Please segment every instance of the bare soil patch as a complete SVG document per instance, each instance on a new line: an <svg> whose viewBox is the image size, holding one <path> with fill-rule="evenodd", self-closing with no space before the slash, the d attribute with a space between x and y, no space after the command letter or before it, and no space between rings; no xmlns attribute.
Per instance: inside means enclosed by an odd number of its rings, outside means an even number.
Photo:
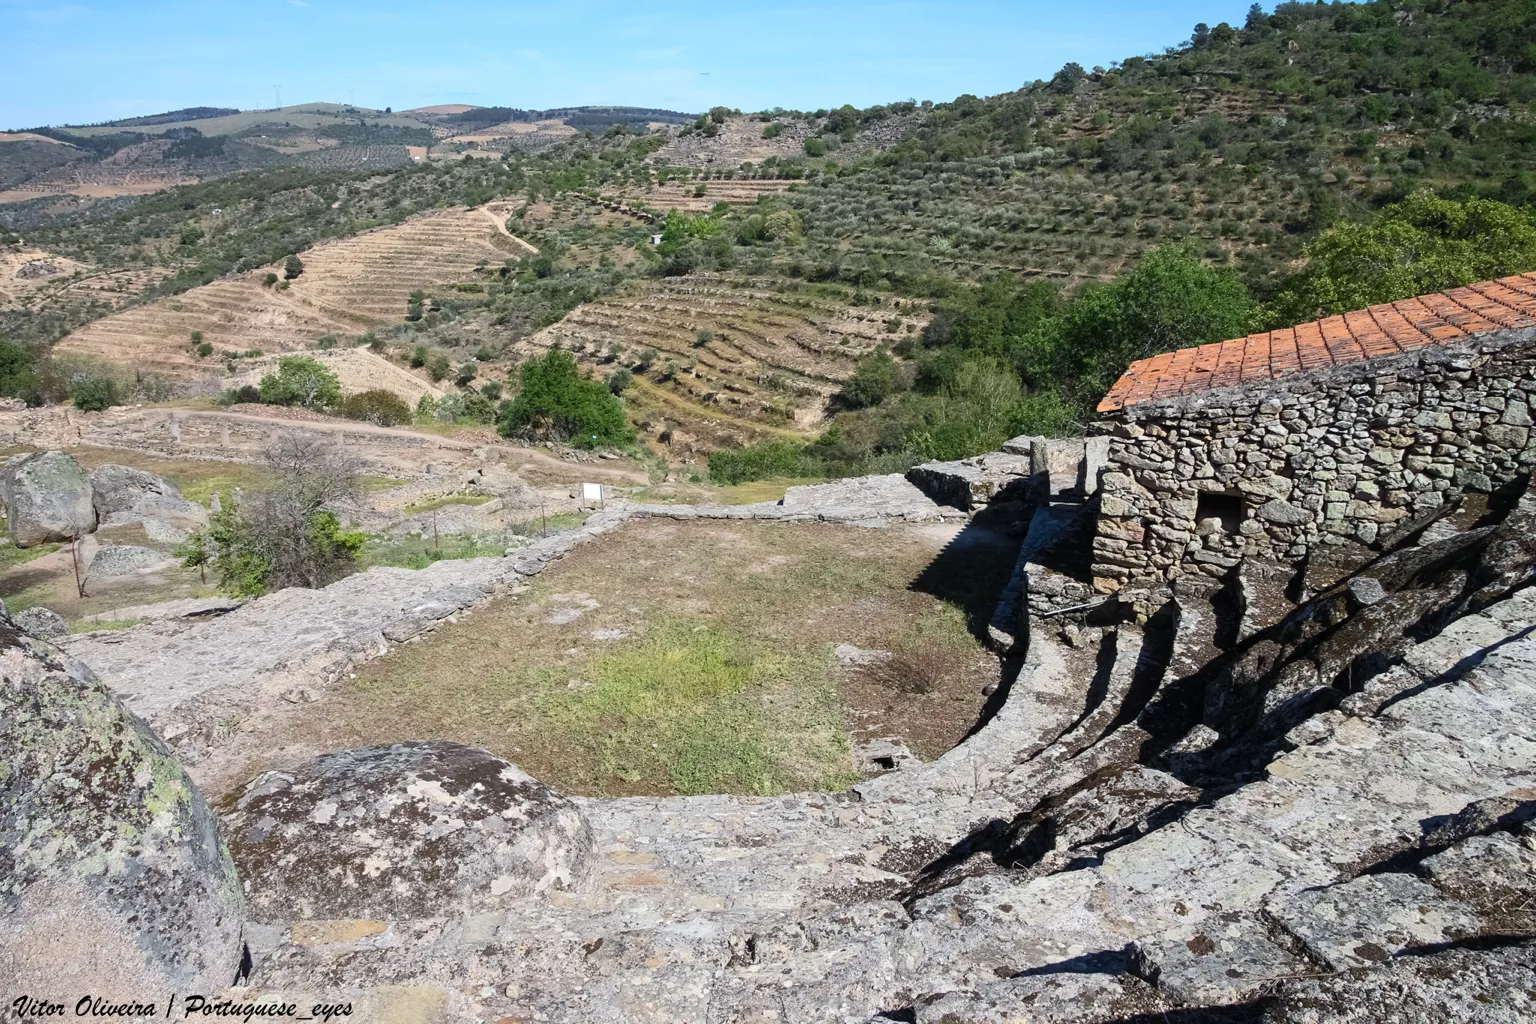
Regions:
<svg viewBox="0 0 1536 1024"><path fill-rule="evenodd" d="M540 779L568 792L607 795L718 792L768 793L845 786L861 776L852 749L868 737L896 737L929 760L960 741L974 724L999 667L969 627L976 605L993 598L1012 563L1017 542L963 545L974 557L955 561L954 528L896 527L880 530L831 525L649 520L578 549L520 594L492 602L469 616L362 668L313 707L288 736L274 738L269 768L285 764L284 748L305 753L424 737L474 743L509 758ZM871 665L851 664L834 653L840 644L875 653ZM935 587L934 567L947 559L949 579Z"/></svg>

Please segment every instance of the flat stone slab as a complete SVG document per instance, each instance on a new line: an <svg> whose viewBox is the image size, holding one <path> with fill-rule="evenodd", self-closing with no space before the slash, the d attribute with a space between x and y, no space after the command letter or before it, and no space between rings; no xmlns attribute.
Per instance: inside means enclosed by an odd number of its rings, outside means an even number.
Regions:
<svg viewBox="0 0 1536 1024"><path fill-rule="evenodd" d="M787 521L824 521L878 526L893 521L912 523L963 521L966 517L963 511L937 503L900 473L834 481L830 483L789 487L782 502L739 505L684 505L638 504L628 506L632 515L651 518Z"/></svg>
<svg viewBox="0 0 1536 1024"><path fill-rule="evenodd" d="M1409 949L1438 946L1477 935L1482 921L1468 905L1443 896L1434 886L1406 874L1366 875L1346 883L1298 893L1270 904L1269 913L1302 941L1313 956L1336 971L1383 964Z"/></svg>
<svg viewBox="0 0 1536 1024"><path fill-rule="evenodd" d="M243 602L237 599L225 597L193 598L138 605L132 605L84 616L79 621L88 623L132 621L136 620L153 621L211 616L233 611L241 606Z"/></svg>

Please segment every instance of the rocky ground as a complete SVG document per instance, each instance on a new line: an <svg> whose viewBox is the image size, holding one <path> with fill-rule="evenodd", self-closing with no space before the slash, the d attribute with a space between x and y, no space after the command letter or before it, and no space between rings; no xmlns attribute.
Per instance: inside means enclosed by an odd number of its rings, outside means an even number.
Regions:
<svg viewBox="0 0 1536 1024"><path fill-rule="evenodd" d="M908 760L842 793L570 800L540 789L512 766L433 747L353 751L350 787L325 758L248 781L222 809L224 830L247 893L242 1001L298 991L354 1003L361 1019L524 1021L1271 1021L1522 1021L1536 1016L1536 593L1536 497L1525 495L1464 524L1447 513L1407 525L1376 554L1263 605L1240 600L1264 567L1242 567L1222 588L1190 587L1041 612L1030 599L1073 536L1038 514L1017 565L1011 609L993 618L1005 654L994 694L970 738L929 764ZM367 573L317 591L280 592L208 623L142 626L63 642L173 745L199 781L232 782L242 761L242 721L302 710L355 662L380 655L535 573L578 543L620 544L631 516L797 518L881 525L960 516L897 477L791 490L781 505L714 507L612 505L579 529L500 558ZM271 830L296 819L315 826L279 871L271 865ZM307 874L330 879L324 908L287 880ZM451 855L475 834L482 859Z"/></svg>

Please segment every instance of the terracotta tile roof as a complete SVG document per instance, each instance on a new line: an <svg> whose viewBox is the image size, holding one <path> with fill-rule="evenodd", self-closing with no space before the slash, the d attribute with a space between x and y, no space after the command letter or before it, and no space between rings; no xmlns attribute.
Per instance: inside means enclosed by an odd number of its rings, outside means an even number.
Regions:
<svg viewBox="0 0 1536 1024"><path fill-rule="evenodd" d="M1288 328L1159 355L1133 363L1097 407L1100 413L1112 413L1139 402L1175 397L1405 352L1427 345L1449 343L1501 330L1536 327L1536 276L1533 272L1380 305Z"/></svg>

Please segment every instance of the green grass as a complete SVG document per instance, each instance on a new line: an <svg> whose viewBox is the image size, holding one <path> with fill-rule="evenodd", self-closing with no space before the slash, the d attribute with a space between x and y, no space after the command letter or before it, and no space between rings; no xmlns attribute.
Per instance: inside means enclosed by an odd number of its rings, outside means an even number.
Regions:
<svg viewBox="0 0 1536 1024"><path fill-rule="evenodd" d="M144 619L124 619L89 622L79 621L74 622L71 627L73 632L77 634L81 633L127 629L142 623Z"/></svg>
<svg viewBox="0 0 1536 1024"><path fill-rule="evenodd" d="M552 513L546 517L538 517L512 525L512 532L527 537L539 537L547 525L548 530L570 529L583 525L591 513L585 512Z"/></svg>
<svg viewBox="0 0 1536 1024"><path fill-rule="evenodd" d="M440 560L482 557L503 557L507 546L503 539L475 535L452 535L441 537L436 547L430 539L406 538L370 538L359 559L359 569L383 566L422 569Z"/></svg>
<svg viewBox="0 0 1536 1024"><path fill-rule="evenodd" d="M460 494L445 496L406 506L402 511L407 515L415 515L436 510L451 505L479 506L492 500L490 496Z"/></svg>
<svg viewBox="0 0 1536 1024"><path fill-rule="evenodd" d="M982 703L980 681L995 677L996 663L967 629L967 610L923 582L945 541L920 528L874 531L820 524L671 523L644 520L604 543L583 545L518 592L488 603L462 620L364 666L337 692L335 701L303 724L300 743L365 746L411 738L445 739L483 746L565 792L604 796L719 792L761 794L845 787L859 777L850 746L865 735L900 735L925 759L940 755L968 732ZM837 667L832 648L842 642L893 652L892 671L878 678ZM370 564L429 565L429 541L375 543L364 554ZM980 561L1012 566L1013 550L973 544L966 559L947 558L946 574L969 578ZM444 537L443 557L482 553L457 547L471 540Z"/></svg>
<svg viewBox="0 0 1536 1024"><path fill-rule="evenodd" d="M445 726L582 738L566 765L582 791L604 793L657 782L680 794L729 792L771 794L804 787L840 789L858 779L850 764L847 734L827 648L788 654L716 625L680 618L660 622L644 635L567 665L548 667L519 666L483 674L468 673L453 690L429 697ZM425 689L431 685L425 678L411 676L360 684L364 694L377 685ZM388 698L395 702L407 695L397 689Z"/></svg>
<svg viewBox="0 0 1536 1024"><path fill-rule="evenodd" d="M179 483L184 498L206 506L210 505L213 494L218 493L225 504L230 500L236 487L246 490L259 488L265 481L265 477L256 470L235 467L227 472L219 472L193 480Z"/></svg>
<svg viewBox="0 0 1536 1024"><path fill-rule="evenodd" d="M751 504L763 502L776 502L783 498L789 487L794 486L827 482L821 478L797 477L762 480L719 488L718 500L721 504L730 505Z"/></svg>
<svg viewBox="0 0 1536 1024"><path fill-rule="evenodd" d="M59 550L62 545L55 543L29 548L19 548L11 544L0 547L0 572L31 561Z"/></svg>

